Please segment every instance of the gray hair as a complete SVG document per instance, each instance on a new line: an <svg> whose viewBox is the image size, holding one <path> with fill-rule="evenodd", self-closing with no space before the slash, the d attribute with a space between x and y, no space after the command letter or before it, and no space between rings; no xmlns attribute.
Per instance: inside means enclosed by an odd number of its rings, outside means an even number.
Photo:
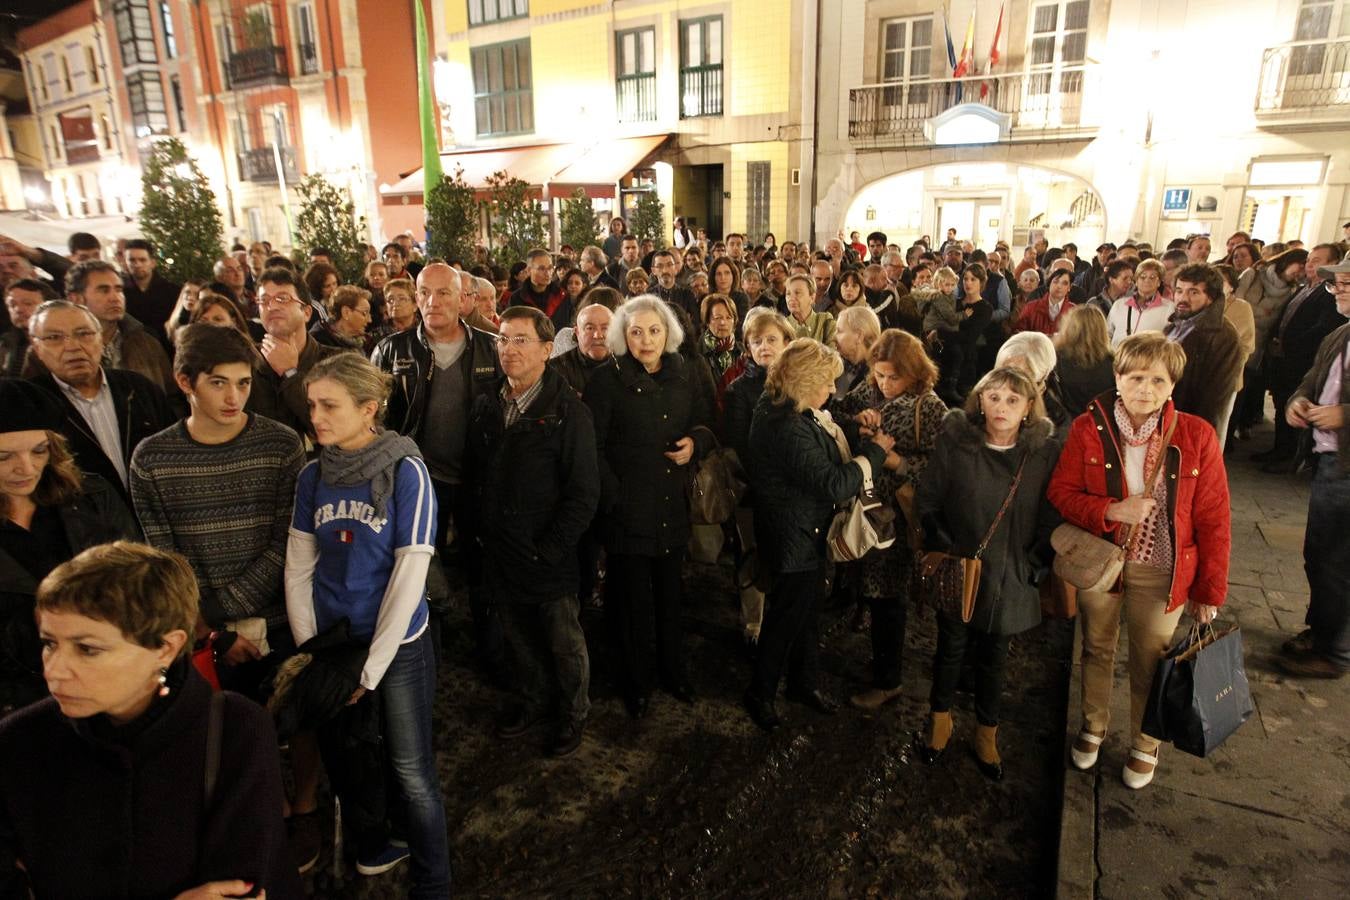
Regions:
<svg viewBox="0 0 1350 900"><path fill-rule="evenodd" d="M596 246L591 245L584 248L580 254L579 261L584 260L588 261L596 268L603 269L607 263L607 258L603 250Z"/></svg>
<svg viewBox="0 0 1350 900"><path fill-rule="evenodd" d="M65 299L46 300L38 306L31 316L28 328L30 333L36 330L39 320L44 319L48 313L60 310L74 310L83 313L89 320L94 328L102 334L102 324L88 307Z"/></svg>
<svg viewBox="0 0 1350 900"><path fill-rule="evenodd" d="M490 280L477 276L476 281L477 293L481 296L485 290L490 293L495 297L496 293L496 287Z"/></svg>
<svg viewBox="0 0 1350 900"><path fill-rule="evenodd" d="M998 352L995 363L995 368L1005 367L1010 359L1021 357L1026 359L1030 375L1038 384L1044 382L1057 365L1057 356L1052 340L1043 333L1035 331L1024 331L1016 333L1007 339Z"/></svg>
<svg viewBox="0 0 1350 900"><path fill-rule="evenodd" d="M614 317L607 332L606 343L611 353L616 357L625 356L628 352L626 332L634 315L645 312L655 313L661 318L667 333L666 342L663 353L676 353L684 340L684 331L677 317L665 301L651 294L644 294L629 299L614 311Z"/></svg>

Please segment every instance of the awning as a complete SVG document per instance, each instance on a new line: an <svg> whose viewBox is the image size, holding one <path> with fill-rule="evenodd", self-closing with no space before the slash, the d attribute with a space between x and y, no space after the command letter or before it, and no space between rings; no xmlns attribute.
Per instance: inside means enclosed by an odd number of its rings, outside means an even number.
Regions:
<svg viewBox="0 0 1350 900"><path fill-rule="evenodd" d="M462 167L465 183L478 190L486 190L488 176L502 169L542 191L554 188L601 188L608 194L627 173L640 166L669 136L664 134L602 141L589 144L549 144L497 149L470 150L441 154L443 172L450 174ZM418 168L381 193L386 203L421 202L424 186L422 169Z"/></svg>
<svg viewBox="0 0 1350 900"><path fill-rule="evenodd" d="M20 211L2 211L0 215L0 234L8 235L29 246L46 249L63 256L69 252L67 242L71 232L82 231L92 233L107 245L114 243L119 238L128 238L142 236L140 224L136 217L116 216L99 216L71 219L59 219L49 215L36 216Z"/></svg>

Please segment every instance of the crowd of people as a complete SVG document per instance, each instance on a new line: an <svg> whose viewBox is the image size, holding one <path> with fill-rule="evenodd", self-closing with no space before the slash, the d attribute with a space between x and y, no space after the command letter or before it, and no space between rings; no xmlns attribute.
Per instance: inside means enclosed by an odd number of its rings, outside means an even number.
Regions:
<svg viewBox="0 0 1350 900"><path fill-rule="evenodd" d="M982 561L970 610L940 609L922 759L938 765L956 734L955 693L966 675L975 698L971 750L987 778L1005 777L997 739L1011 641L1040 623L1057 589L1051 532L1065 523L1124 548L1123 575L1105 590L1078 593L1084 717L1071 762L1090 769L1106 737L1120 621L1128 631L1130 711L1123 782L1142 789L1159 766L1159 741L1141 729L1151 675L1183 613L1209 623L1227 598L1231 514L1224 457L1249 441L1274 396L1276 441L1258 456L1268 472L1313 471L1305 558L1311 592L1306 631L1286 643L1281 664L1292 677L1341 677L1350 667L1346 566L1350 517L1349 259L1342 244L1266 244L1237 232L1219 255L1206 234L1157 250L1143 242L1104 243L1086 260L1074 244L978 248L954 234L901 247L879 232L810 243L709 236L677 219L670 250L636 238L617 217L594 246L532 250L506 272L486 260L425 259L411 235L371 248L358 284L345 284L326 247L292 260L264 242L236 246L203 282L166 282L150 242L72 234L65 257L1 236L0 421L0 886L25 885L41 896L84 896L90 884L160 897L301 896L299 875L316 863L322 778L340 798L357 871L376 876L410 859L413 897L447 896L451 853L434 754L434 699L457 594L468 598L475 666L507 695L495 733L509 741L547 730L546 752L565 758L581 745L592 703L591 656L604 659L628 716L644 719L658 692L684 706L700 700L684 643L685 576L692 546L734 567L740 621L751 658L741 703L762 730L782 728L777 696L827 716L840 706L819 665L819 617L826 602L855 606L854 627L871 632L872 683L848 704L873 712L898 698L922 551ZM691 477L731 454L747 488L723 523L691 513ZM858 559L839 563L831 525L854 504L896 528ZM605 628L587 639L580 610L602 604ZM84 799L76 821L55 798L73 789Z"/></svg>

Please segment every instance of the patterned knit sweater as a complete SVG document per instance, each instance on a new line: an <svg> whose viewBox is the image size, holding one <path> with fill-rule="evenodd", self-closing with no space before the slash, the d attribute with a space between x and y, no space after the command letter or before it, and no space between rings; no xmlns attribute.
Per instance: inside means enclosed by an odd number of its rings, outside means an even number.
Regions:
<svg viewBox="0 0 1350 900"><path fill-rule="evenodd" d="M245 617L266 616L270 628L286 624L283 570L297 475L306 460L300 438L289 427L254 413L235 440L212 446L193 441L183 420L140 442L132 457L130 476L133 503L149 544L187 557L200 583L202 616L213 628Z"/></svg>

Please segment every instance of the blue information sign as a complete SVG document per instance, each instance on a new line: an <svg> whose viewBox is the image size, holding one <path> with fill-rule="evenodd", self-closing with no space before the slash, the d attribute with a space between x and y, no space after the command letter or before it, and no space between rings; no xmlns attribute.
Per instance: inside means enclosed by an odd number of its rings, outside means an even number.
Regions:
<svg viewBox="0 0 1350 900"><path fill-rule="evenodd" d="M1163 212L1184 212L1189 210L1191 192L1190 188L1176 188L1164 190Z"/></svg>

